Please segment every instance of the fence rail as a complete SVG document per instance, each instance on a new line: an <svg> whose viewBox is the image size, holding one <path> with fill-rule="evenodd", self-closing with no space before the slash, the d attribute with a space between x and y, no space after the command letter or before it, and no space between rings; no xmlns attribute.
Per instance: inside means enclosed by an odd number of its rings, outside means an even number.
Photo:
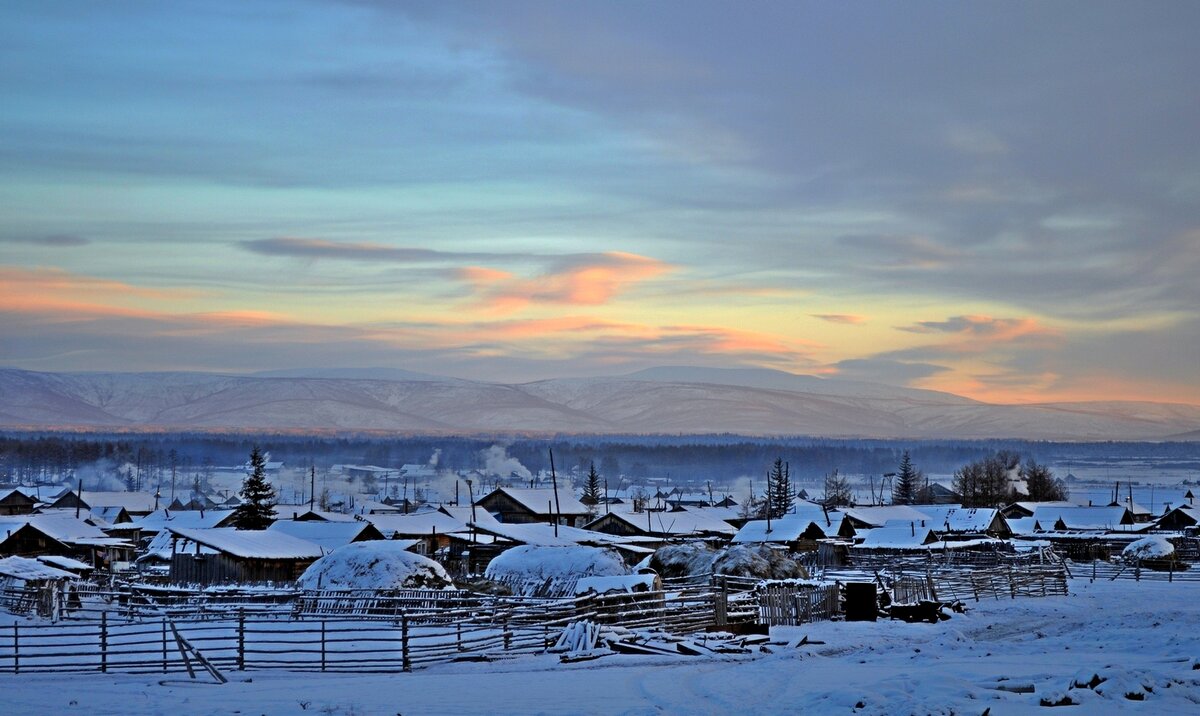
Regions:
<svg viewBox="0 0 1200 716"><path fill-rule="evenodd" d="M1089 562L1074 562L1070 564L1071 574L1075 579L1106 580L1112 581L1119 580L1162 582L1178 582L1193 583L1200 582L1200 565L1195 564L1187 565L1169 564L1165 570L1160 567L1153 569L1140 563L1131 564L1101 560L1093 560ZM1186 569L1179 569L1180 565Z"/></svg>
<svg viewBox="0 0 1200 716"><path fill-rule="evenodd" d="M290 604L270 599L235 606L234 601L172 603L167 606L137 602L133 609L116 601L80 611L59 623L16 623L0 630L0 672L115 671L134 673L186 671L192 667L186 650L193 648L217 669L278 669L332 671L408 670L435 663L461 659L488 659L547 650L567 625L579 621L684 634L705 630L713 625L752 622L758 617L757 604L743 592L731 592L726 584L625 594L589 595L556 599L483 595L460 591L404 590L398 593L324 592L300 593ZM190 617L172 614L186 606L194 609Z"/></svg>

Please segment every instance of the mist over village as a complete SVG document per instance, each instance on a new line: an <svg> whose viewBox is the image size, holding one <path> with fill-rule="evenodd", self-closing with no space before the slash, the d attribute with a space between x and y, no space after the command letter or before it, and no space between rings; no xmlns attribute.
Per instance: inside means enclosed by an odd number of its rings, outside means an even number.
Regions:
<svg viewBox="0 0 1200 716"><path fill-rule="evenodd" d="M271 0L160 3L11 3L0 10L0 696L4 714L498 714L920 714L1195 713L1200 697L1200 190L1198 5L1185 2L677 2Z"/></svg>

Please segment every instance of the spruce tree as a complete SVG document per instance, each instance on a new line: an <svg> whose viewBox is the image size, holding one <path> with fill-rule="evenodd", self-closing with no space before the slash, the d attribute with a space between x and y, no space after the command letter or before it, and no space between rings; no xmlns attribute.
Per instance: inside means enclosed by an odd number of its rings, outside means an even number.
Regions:
<svg viewBox="0 0 1200 716"><path fill-rule="evenodd" d="M767 508L772 518L778 518L786 514L791 510L793 498L789 467L781 458L777 458L772 468L768 474Z"/></svg>
<svg viewBox="0 0 1200 716"><path fill-rule="evenodd" d="M594 506L598 504L602 501L602 490L601 477L596 471L594 461L590 466L586 479L581 500L582 503L589 506Z"/></svg>
<svg viewBox="0 0 1200 716"><path fill-rule="evenodd" d="M231 520L234 527L241 530L254 530L267 528L273 521L276 513L274 509L276 497L274 489L266 479L266 460L256 444L250 456L251 473L244 481L239 494L243 501L235 510Z"/></svg>
<svg viewBox="0 0 1200 716"><path fill-rule="evenodd" d="M892 500L894 504L914 504L921 489L922 475L912 464L909 450L904 450L900 464L894 479Z"/></svg>

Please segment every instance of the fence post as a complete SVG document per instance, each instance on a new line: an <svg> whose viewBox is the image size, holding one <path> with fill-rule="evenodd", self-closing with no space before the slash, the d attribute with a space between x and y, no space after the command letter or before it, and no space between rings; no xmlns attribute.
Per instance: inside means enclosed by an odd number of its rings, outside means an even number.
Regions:
<svg viewBox="0 0 1200 716"><path fill-rule="evenodd" d="M102 673L107 673L107 667L107 614L106 610L101 612L100 633L100 669Z"/></svg>
<svg viewBox="0 0 1200 716"><path fill-rule="evenodd" d="M728 589L726 577L717 577L718 587L714 600L714 625L721 626L727 625Z"/></svg>
<svg viewBox="0 0 1200 716"><path fill-rule="evenodd" d="M410 646L409 637L409 623L407 610L401 610L401 617L402 643L402 670L405 672L411 672Z"/></svg>
<svg viewBox="0 0 1200 716"><path fill-rule="evenodd" d="M1174 564L1174 559L1171 559L1168 564L1169 564L1169 568L1168 579L1169 583L1173 582Z"/></svg>
<svg viewBox="0 0 1200 716"><path fill-rule="evenodd" d="M163 673L167 673L168 669L168 657L167 634L167 621L165 617L162 620L162 640L161 644L162 650L162 665Z"/></svg>
<svg viewBox="0 0 1200 716"><path fill-rule="evenodd" d="M245 671L245 612L244 607L239 607L238 612L238 622L237 635L238 639L237 650L237 667L239 671Z"/></svg>
<svg viewBox="0 0 1200 716"><path fill-rule="evenodd" d="M321 620L320 643L320 657L321 671L326 672L326 620Z"/></svg>
<svg viewBox="0 0 1200 716"><path fill-rule="evenodd" d="M1092 573L1091 582L1094 583L1096 579L1097 564L1097 560L1093 559L1092 562Z"/></svg>
<svg viewBox="0 0 1200 716"><path fill-rule="evenodd" d="M1135 581L1140 582L1141 560L1139 558L1135 563Z"/></svg>
<svg viewBox="0 0 1200 716"><path fill-rule="evenodd" d="M511 638L511 634L509 630L509 613L505 612L504 618L502 623L503 635L503 640L504 650L506 651L510 650Z"/></svg>
<svg viewBox="0 0 1200 716"><path fill-rule="evenodd" d="M19 625L14 621L13 628L13 660L14 674L19 674Z"/></svg>

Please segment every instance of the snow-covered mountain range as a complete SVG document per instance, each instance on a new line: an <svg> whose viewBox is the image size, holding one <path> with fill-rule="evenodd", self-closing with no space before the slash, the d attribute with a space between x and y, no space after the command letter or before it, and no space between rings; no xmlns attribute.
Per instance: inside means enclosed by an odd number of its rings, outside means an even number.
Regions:
<svg viewBox="0 0 1200 716"><path fill-rule="evenodd" d="M800 375L771 370L662 367L622 376L547 380L521 384L490 383L387 370L291 371L252 375L192 373L49 373L0 368L0 426L39 428L268 430L373 430L412 433L494 434L519 433L803 435L845 437L969 439L1006 437L1065 440L1157 440L1200 431L1200 406L1135 402L1053 403L1020 406L987 404L946 393Z"/></svg>

